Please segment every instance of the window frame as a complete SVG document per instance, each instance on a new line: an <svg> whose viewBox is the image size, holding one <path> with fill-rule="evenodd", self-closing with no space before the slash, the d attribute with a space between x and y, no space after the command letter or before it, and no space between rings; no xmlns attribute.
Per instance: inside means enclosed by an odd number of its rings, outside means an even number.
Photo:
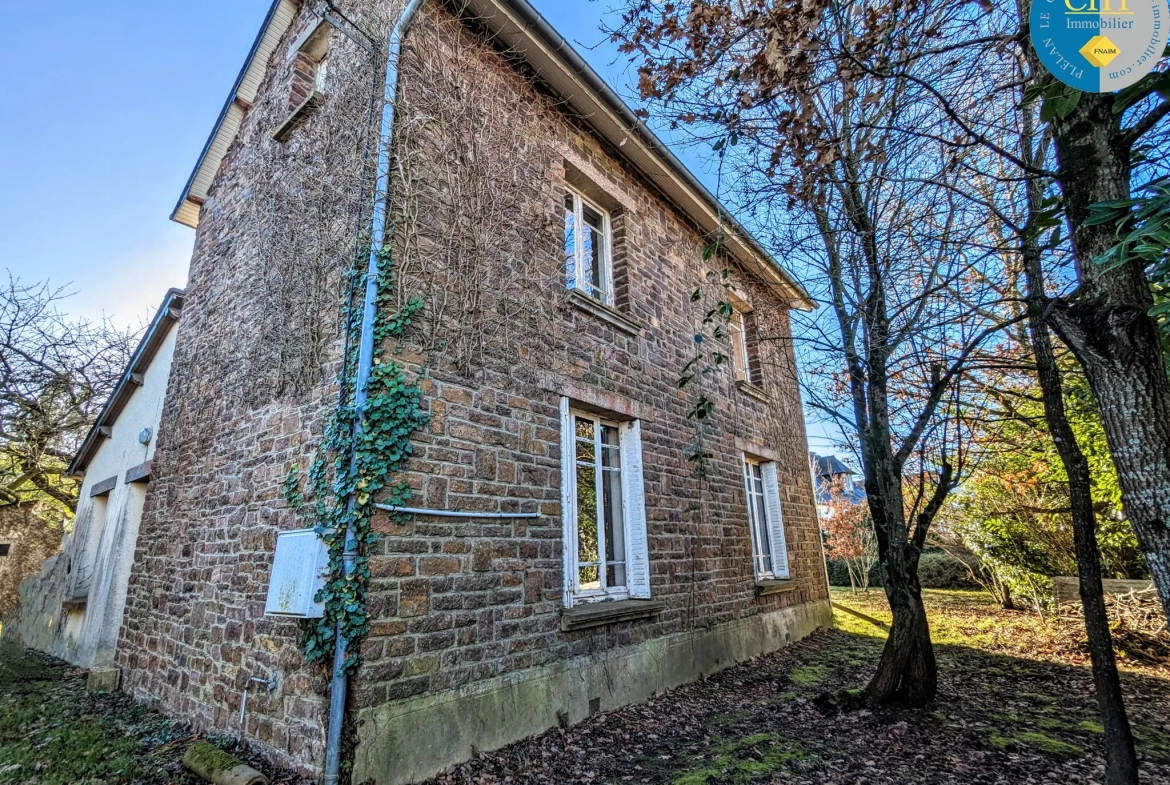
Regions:
<svg viewBox="0 0 1170 785"><path fill-rule="evenodd" d="M743 453L741 461L745 493L753 575L757 581L787 580L791 577L790 564L779 489L778 468L775 462L762 459ZM760 545L766 543L768 548L769 569L764 569ZM752 481L758 479L762 491L758 493L752 489ZM752 467L758 470L758 478L751 476ZM758 520L761 507L763 512L763 520Z"/></svg>
<svg viewBox="0 0 1170 785"><path fill-rule="evenodd" d="M753 573L757 580L775 579L771 537L767 515L766 492L763 486L763 475L762 462L744 454L742 463L748 515L749 536L751 543ZM768 550L766 558L768 569L764 569L764 557L760 551L765 543ZM758 493L753 489L752 484L757 479L761 488ZM759 472L758 478L752 475L753 469ZM758 520L761 512L764 516L763 520Z"/></svg>
<svg viewBox="0 0 1170 785"><path fill-rule="evenodd" d="M613 248L612 217L611 212L572 187L566 187L564 196L573 198L574 206L574 258L573 275L570 279L567 264L565 270L567 291L577 291L607 306L615 307L615 291L613 265ZM583 269L584 253L584 206L589 207L601 216L604 247L601 262L602 268L600 278L601 291L594 292L594 285L587 281L583 287L578 272ZM562 216L567 212L566 205L562 201Z"/></svg>
<svg viewBox="0 0 1170 785"><path fill-rule="evenodd" d="M609 599L620 600L629 598L629 555L631 546L628 528L625 524L628 517L629 502L621 476L626 464L621 437L622 424L591 413L570 408L569 414L574 426L572 437L574 452L573 471L565 474L572 485L573 510L568 520L573 523L567 532L566 544L573 567L571 575L573 597L582 602L598 601ZM577 443L582 440L576 435L575 426L578 419L589 420L594 426L593 448L594 452L595 489L597 512L598 546L598 589L582 589L580 583L580 565L593 563L580 561L577 469L581 464L575 453ZM621 484L622 531L625 579L622 586L608 587L606 579L609 565L602 555L605 551L606 537L605 533L606 513L604 502L604 473L602 427L614 428L618 435L619 477Z"/></svg>
<svg viewBox="0 0 1170 785"><path fill-rule="evenodd" d="M562 593L564 609L605 601L651 600L649 545L646 522L646 492L644 479L641 422L590 407L578 407L567 397L560 397L561 430L561 466L563 570ZM577 447L576 426L578 417L617 428L621 469L620 484L624 542L625 586L580 590L580 579L577 477ZM598 542L599 557L603 544Z"/></svg>
<svg viewBox="0 0 1170 785"><path fill-rule="evenodd" d="M752 372L748 344L748 325L747 312L733 303L731 316L728 320L728 330L731 341L732 364L737 380L755 384L756 381Z"/></svg>

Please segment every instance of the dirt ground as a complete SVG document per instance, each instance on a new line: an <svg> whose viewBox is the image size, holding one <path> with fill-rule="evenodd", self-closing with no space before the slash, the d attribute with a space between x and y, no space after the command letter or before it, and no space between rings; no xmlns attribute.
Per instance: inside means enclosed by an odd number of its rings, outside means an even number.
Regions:
<svg viewBox="0 0 1170 785"><path fill-rule="evenodd" d="M836 629L821 631L798 644L638 705L596 717L570 729L559 729L476 759L431 781L431 785L589 785L650 782L656 785L922 783L1075 785L1102 782L1103 763L1086 653L1075 626L1027 613L998 610L979 592L926 592L940 667L940 695L936 705L920 710L891 709L875 711L842 708L873 672L889 617L881 592L866 594L834 593ZM178 763L194 737L186 727L117 695L89 695L82 674L48 657L9 646L0 649L0 783L42 785L135 783L189 785L201 782ZM1170 666L1123 659L1123 682L1142 760L1143 783L1170 785ZM300 785L295 776L275 771L225 737L211 740L266 772L275 785Z"/></svg>
<svg viewBox="0 0 1170 785"><path fill-rule="evenodd" d="M822 631L793 646L649 701L485 755L432 781L432 785L651 783L673 785L836 783L1077 784L1103 781L1103 758L1087 656L1074 627L1027 612L1002 612L981 593L929 591L927 598L940 667L940 694L936 705L922 710L841 711L839 706L871 676L886 633L877 625L890 619L881 590L855 596L846 591L834 595L836 629ZM1130 716L1137 735L1144 783L1170 783L1170 668L1127 662L1122 666Z"/></svg>

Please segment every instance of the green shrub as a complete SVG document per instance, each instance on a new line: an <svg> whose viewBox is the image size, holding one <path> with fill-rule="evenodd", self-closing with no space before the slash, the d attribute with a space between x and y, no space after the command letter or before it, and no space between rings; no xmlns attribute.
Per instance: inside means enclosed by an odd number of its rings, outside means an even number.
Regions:
<svg viewBox="0 0 1170 785"><path fill-rule="evenodd" d="M977 589L982 588L972 578L969 570L958 558L938 549L930 549L923 552L919 565L919 580L924 589ZM827 564L830 586L849 587L850 583L847 567L843 560L829 560ZM882 582L880 564L875 563L870 571L870 588L882 588Z"/></svg>
<svg viewBox="0 0 1170 785"><path fill-rule="evenodd" d="M827 565L830 586L837 586L850 587L850 581L848 569L844 560L828 560ZM880 564L875 563L870 570L870 588L881 588L882 584Z"/></svg>
<svg viewBox="0 0 1170 785"><path fill-rule="evenodd" d="M977 589L981 588L973 578L967 565L954 556L942 550L925 550L920 558L918 574L922 587L929 589Z"/></svg>

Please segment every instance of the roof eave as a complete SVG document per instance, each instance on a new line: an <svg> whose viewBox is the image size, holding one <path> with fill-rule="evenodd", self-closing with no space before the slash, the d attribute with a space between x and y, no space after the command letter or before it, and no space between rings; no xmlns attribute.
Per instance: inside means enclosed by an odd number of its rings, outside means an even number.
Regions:
<svg viewBox="0 0 1170 785"><path fill-rule="evenodd" d="M196 164L170 217L174 221L192 228L197 228L201 208L208 194L198 186L205 182L209 185L238 129L243 117L255 98L254 92L242 90L250 73L262 55L265 61L291 23L299 0L273 0L259 32L237 77ZM241 92L251 92L247 96Z"/></svg>
<svg viewBox="0 0 1170 785"><path fill-rule="evenodd" d="M132 377L138 374L144 374L169 334L174 322L178 321L183 305L185 294L184 290L172 288L166 294L162 303L130 360L118 384L101 411L66 471L66 476L75 477L83 473L103 442L102 428L111 427L137 388Z"/></svg>

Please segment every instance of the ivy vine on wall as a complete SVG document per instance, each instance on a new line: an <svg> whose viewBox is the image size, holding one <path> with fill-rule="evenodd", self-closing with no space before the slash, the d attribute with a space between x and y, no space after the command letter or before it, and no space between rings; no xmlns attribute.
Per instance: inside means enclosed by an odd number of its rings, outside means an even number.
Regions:
<svg viewBox="0 0 1170 785"><path fill-rule="evenodd" d="M348 334L348 352L340 374L341 398L308 471L308 494L312 501L307 501L298 464L292 464L283 484L284 498L297 513L309 520L330 551L327 581L316 599L325 603L324 617L303 622L301 647L308 662L327 661L333 654L339 629L348 653L342 670L353 673L359 663L359 644L369 632L367 601L369 577L368 552L378 538L371 525L379 503L402 507L412 497L408 483L393 478L405 469L412 454L412 435L427 424L430 415L421 408L423 392L393 359L389 341L402 337L423 305L420 299L411 299L399 310L393 310L393 258L388 246L382 253L374 336L373 365L367 386L367 402L363 412L357 412L354 403L363 305L361 298L351 298L344 320ZM358 548L353 570L347 573L344 561L347 532L351 524ZM364 291L366 274L356 269L349 274L355 291ZM404 525L407 516L390 512L392 522Z"/></svg>

